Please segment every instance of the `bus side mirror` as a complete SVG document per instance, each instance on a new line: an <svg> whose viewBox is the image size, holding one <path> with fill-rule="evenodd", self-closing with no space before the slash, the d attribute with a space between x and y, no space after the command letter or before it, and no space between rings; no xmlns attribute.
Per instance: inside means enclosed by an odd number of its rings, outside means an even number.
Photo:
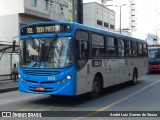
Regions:
<svg viewBox="0 0 160 120"><path fill-rule="evenodd" d="M16 41L14 39L12 49L13 53L15 50L16 45Z"/></svg>

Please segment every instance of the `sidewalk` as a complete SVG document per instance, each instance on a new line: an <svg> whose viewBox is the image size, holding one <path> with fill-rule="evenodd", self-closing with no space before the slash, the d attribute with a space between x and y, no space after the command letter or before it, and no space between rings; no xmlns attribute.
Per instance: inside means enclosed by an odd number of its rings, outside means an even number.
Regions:
<svg viewBox="0 0 160 120"><path fill-rule="evenodd" d="M18 82L16 81L17 82L13 82L13 80L0 80L0 93L2 93L11 91L18 90Z"/></svg>

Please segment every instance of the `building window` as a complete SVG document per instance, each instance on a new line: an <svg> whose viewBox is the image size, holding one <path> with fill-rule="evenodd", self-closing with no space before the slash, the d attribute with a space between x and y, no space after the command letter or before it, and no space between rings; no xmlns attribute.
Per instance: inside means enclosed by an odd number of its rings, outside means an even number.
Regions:
<svg viewBox="0 0 160 120"><path fill-rule="evenodd" d="M102 21L101 20L97 20L97 25L102 25Z"/></svg>
<svg viewBox="0 0 160 120"><path fill-rule="evenodd" d="M49 10L49 0L44 0L45 4L44 2L45 6L45 9L48 10Z"/></svg>
<svg viewBox="0 0 160 120"><path fill-rule="evenodd" d="M31 5L35 7L37 6L37 0L31 0Z"/></svg>
<svg viewBox="0 0 160 120"><path fill-rule="evenodd" d="M116 27L114 25L110 25L110 28L113 29Z"/></svg>
<svg viewBox="0 0 160 120"><path fill-rule="evenodd" d="M105 22L104 23L104 27L108 27L107 28L109 27L109 24Z"/></svg>

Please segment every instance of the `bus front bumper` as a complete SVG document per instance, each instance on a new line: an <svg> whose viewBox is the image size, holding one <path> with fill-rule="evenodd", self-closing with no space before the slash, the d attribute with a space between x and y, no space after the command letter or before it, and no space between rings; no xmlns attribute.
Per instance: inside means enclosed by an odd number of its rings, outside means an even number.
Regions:
<svg viewBox="0 0 160 120"><path fill-rule="evenodd" d="M38 84L33 83L33 84L26 81L25 82L19 79L18 80L18 87L20 92L23 92L37 94L41 94L56 95L69 96L73 96L77 95L75 94L76 92L74 87L73 82L69 81L67 83L63 84L62 83L58 85L57 84L57 83L49 85L45 84L42 84L44 85L38 83Z"/></svg>

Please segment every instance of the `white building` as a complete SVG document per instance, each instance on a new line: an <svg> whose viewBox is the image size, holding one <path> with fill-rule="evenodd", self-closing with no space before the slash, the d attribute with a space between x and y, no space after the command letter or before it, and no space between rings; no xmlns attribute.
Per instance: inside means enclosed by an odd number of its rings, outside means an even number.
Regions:
<svg viewBox="0 0 160 120"><path fill-rule="evenodd" d="M113 18L114 20L110 20L110 19L109 17L107 21L112 21L111 25L112 24L114 24L114 30L113 30L109 28L107 29L103 26L97 26L95 20L94 22L94 26L93 23L89 22L89 20L87 20L88 22L87 24L97 27L108 30L113 31L119 33L120 33L120 6L121 6L121 33L122 34L126 35L131 36L130 27L129 29L130 25L129 12L130 8L130 4L128 0L121 0L121 2L120 2L117 0L84 0L84 7L85 5L85 4L95 2L99 3L101 5L106 9L108 9L105 11L110 11L111 15L111 19ZM87 15L83 16L85 17L85 16L89 17L90 15L89 13L88 15L88 11L94 13L93 12L92 10L87 10L89 11L85 10L84 8L84 15L86 11L87 11ZM102 13L105 14L107 16L108 13L106 12ZM84 24L86 21L86 19L84 19ZM125 3L125 6L122 6L121 5L124 5ZM91 17L94 19L96 18ZM88 8L86 9L91 9L89 8ZM129 24L126 24L127 23Z"/></svg>
<svg viewBox="0 0 160 120"><path fill-rule="evenodd" d="M43 21L48 21L52 20L59 21L73 21L73 0L72 2L68 0L0 0L0 44L4 41L12 43L13 39L13 38L19 40L17 39L19 38L14 36L19 36L20 26L26 24ZM18 55L14 54L12 56L12 62L9 54L4 54L1 60L0 61L0 67L5 69L0 69L0 74L9 74L11 71L11 65L13 65L13 63L18 63ZM2 54L1 52L0 55Z"/></svg>
<svg viewBox="0 0 160 120"><path fill-rule="evenodd" d="M149 34L152 34L156 36L160 36L160 30L159 32L160 26L160 1L158 0L128 0L130 1L132 5L131 6L131 12L135 11L135 14L130 14L136 19L132 19L130 20L134 22L131 24L131 28L133 29L132 34L134 37L138 37L142 39L146 39ZM133 27L133 26L135 26L134 30ZM155 39L154 37L153 39ZM150 43L152 43L151 41ZM134 15L136 16L133 16Z"/></svg>
<svg viewBox="0 0 160 120"><path fill-rule="evenodd" d="M85 25L92 26L97 28L104 29L110 31L115 31L115 13L114 11L109 9L103 4L101 4L97 2L89 2L87 3L83 3L83 22Z"/></svg>
<svg viewBox="0 0 160 120"><path fill-rule="evenodd" d="M121 2L118 0L112 0L114 1L109 1L105 3L108 5L113 5L108 7L116 12L116 29L119 29L120 17L120 12L119 6L123 6L121 8L121 24L122 29L125 28L126 28L130 29L131 35L134 37L146 40L148 35L152 34L155 36L160 36L160 1L158 0L121 0ZM153 40L152 42L149 43L153 43ZM154 37L153 39L155 39Z"/></svg>
<svg viewBox="0 0 160 120"><path fill-rule="evenodd" d="M20 26L25 24L42 21L56 20L57 21L67 21L69 20L68 15L69 14L68 5L69 3L64 0L51 0L53 1L47 0L12 0L14 1L8 0L1 0L0 3L0 39L4 38L3 39L3 41L12 41L12 38L19 35L19 30Z"/></svg>

